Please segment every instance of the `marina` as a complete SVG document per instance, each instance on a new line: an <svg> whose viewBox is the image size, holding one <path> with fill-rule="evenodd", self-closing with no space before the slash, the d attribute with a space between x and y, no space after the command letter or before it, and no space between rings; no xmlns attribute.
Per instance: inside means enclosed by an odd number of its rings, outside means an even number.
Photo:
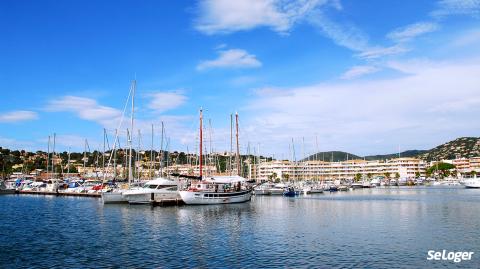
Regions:
<svg viewBox="0 0 480 269"><path fill-rule="evenodd" d="M359 189L354 191L306 195L290 198L279 196L254 196L249 203L224 205L165 207L133 206L113 204L104 205L100 199L61 196L11 195L0 196L1 212L0 233L0 263L20 267L61 267L74 262L76 267L143 267L184 268L193 267L223 268L228 263L231 268L321 267L336 268L352 267L373 268L430 268L432 264L426 259L429 249L440 250L466 250L475 252L471 260L458 263L450 262L444 266L451 268L473 268L478 262L480 227L480 219L470 217L480 214L480 193L476 190L457 187L430 187L421 186ZM442 267L443 262L439 261L432 265Z"/></svg>

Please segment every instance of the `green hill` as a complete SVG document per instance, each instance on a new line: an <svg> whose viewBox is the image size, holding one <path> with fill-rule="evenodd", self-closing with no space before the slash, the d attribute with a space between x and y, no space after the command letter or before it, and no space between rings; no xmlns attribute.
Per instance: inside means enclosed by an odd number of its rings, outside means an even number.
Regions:
<svg viewBox="0 0 480 269"><path fill-rule="evenodd" d="M408 150L400 153L400 157L413 157L423 159L427 161L461 158L480 157L480 138L476 137L461 137L438 146L429 150ZM355 159L378 160L383 160L397 158L399 154L397 153L378 155L371 155L363 157L350 153L339 151L329 151L325 152L321 152L311 155L303 160L310 160L341 161Z"/></svg>
<svg viewBox="0 0 480 269"><path fill-rule="evenodd" d="M462 137L451 141L438 146L426 152L419 155L418 157L425 160L429 161L446 159L465 158L476 157L480 156L480 138L476 137Z"/></svg>

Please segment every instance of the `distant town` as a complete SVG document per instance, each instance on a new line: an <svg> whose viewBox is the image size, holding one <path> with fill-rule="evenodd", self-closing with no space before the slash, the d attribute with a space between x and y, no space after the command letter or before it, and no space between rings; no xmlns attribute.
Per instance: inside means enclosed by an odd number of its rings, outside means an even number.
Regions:
<svg viewBox="0 0 480 269"><path fill-rule="evenodd" d="M408 151L404 153L361 157L343 152L323 152L312 155L299 161L285 160L277 160L271 157L248 155L241 155L241 174L252 181L263 182L268 181L331 180L341 179L357 181L381 177L386 178L403 178L407 179L432 177L439 178L453 177L460 178L466 178L476 176L480 171L480 155L478 151L480 140L476 138L460 138L438 146L430 151ZM13 150L0 148L0 174L2 178L26 178L44 180L53 177L63 178L72 177L115 179L121 181L128 177L127 150L123 148L113 151L71 152L48 153L43 151L29 152L22 150ZM200 174L197 154L178 152L137 151L133 150L132 154L135 158L132 172L135 178L141 180L149 179L160 175L164 176L175 175L196 176ZM210 153L204 157L203 175L222 175L237 174L237 170L234 152Z"/></svg>

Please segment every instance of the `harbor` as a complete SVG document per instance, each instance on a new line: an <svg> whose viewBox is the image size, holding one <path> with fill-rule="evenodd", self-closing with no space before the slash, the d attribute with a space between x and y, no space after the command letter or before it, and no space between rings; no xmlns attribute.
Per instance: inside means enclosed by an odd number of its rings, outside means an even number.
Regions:
<svg viewBox="0 0 480 269"><path fill-rule="evenodd" d="M61 267L75 262L75 267L107 267L165 268L198 267L221 268L228 263L230 267L238 268L315 267L340 268L349 266L375 268L428 268L432 266L426 259L428 250L467 250L475 252L472 260L459 263L449 262L447 267L460 268L476 267L480 226L479 219L471 217L480 214L480 195L478 191L457 187L431 187L420 186L358 189L347 192L326 192L322 194L303 195L292 198L277 196L254 196L250 202L230 205L164 207L130 206L115 204L104 205L100 199L61 196L15 195L1 196L0 246L4 249L0 255L0 263L20 267ZM442 264L439 260L434 266Z"/></svg>

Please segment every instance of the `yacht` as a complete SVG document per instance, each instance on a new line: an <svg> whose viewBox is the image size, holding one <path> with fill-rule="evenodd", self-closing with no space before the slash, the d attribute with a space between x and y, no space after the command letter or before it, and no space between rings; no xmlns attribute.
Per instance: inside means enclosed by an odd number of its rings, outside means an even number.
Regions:
<svg viewBox="0 0 480 269"><path fill-rule="evenodd" d="M267 190L270 194L271 195L283 195L283 193L286 187L288 187L287 185L282 183L277 183L279 184L276 184L267 189Z"/></svg>
<svg viewBox="0 0 480 269"><path fill-rule="evenodd" d="M245 187L246 179L239 176L218 176L216 177L210 177L197 183L193 183L187 190L180 191L180 196L185 204L196 205L223 204L240 203L250 201L252 193L252 190Z"/></svg>
<svg viewBox="0 0 480 269"><path fill-rule="evenodd" d="M181 199L178 190L178 183L172 180L163 178L157 178L150 181L146 182L143 188L128 190L123 191L121 195L130 204L147 204L155 200L170 200Z"/></svg>
<svg viewBox="0 0 480 269"><path fill-rule="evenodd" d="M480 178L479 178L473 177L475 178L471 178L464 181L464 186L467 188L480 188Z"/></svg>
<svg viewBox="0 0 480 269"><path fill-rule="evenodd" d="M381 185L381 178L377 177L371 180L371 185L377 187Z"/></svg>
<svg viewBox="0 0 480 269"><path fill-rule="evenodd" d="M256 195L271 195L270 191L268 190L274 186L272 183L265 183L260 185L259 185L254 188L253 193Z"/></svg>

